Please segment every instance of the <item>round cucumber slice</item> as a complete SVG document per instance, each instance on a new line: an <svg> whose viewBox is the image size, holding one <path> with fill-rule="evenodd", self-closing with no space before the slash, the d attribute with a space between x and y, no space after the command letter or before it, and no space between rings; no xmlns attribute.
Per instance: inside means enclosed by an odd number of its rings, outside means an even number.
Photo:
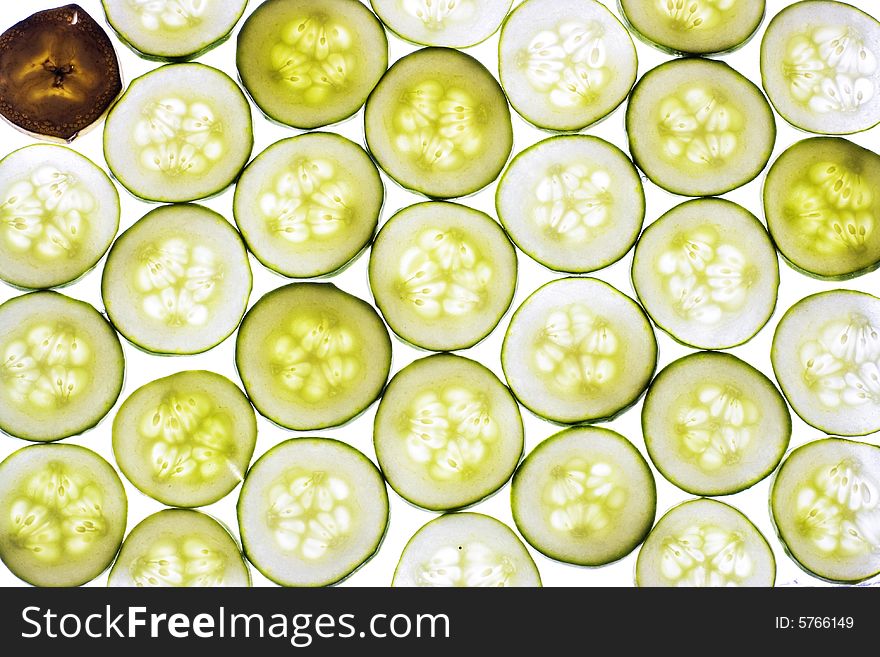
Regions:
<svg viewBox="0 0 880 657"><path fill-rule="evenodd" d="M451 510L474 504L495 492L509 480L523 453L523 425L518 406L510 392L491 371L473 360L450 354L439 354L417 360L396 374L389 384L379 405L374 425L374 445L379 465L392 488L406 500L418 506L432 510Z"/></svg>
<svg viewBox="0 0 880 657"><path fill-rule="evenodd" d="M222 192L236 179L250 156L253 144L252 118L247 98L233 80L217 69L197 63L164 65L135 79L108 115L104 130L104 156L114 177L134 195L148 201L179 202L201 199Z"/></svg>
<svg viewBox="0 0 880 657"><path fill-rule="evenodd" d="M252 286L252 276L245 246L238 232L219 214L198 205L182 204L161 207L151 211L121 235L110 250L102 277L102 295L111 323L133 344L150 352L164 354L192 354L204 352L226 339L237 327L245 311Z"/></svg>
<svg viewBox="0 0 880 657"><path fill-rule="evenodd" d="M880 123L880 21L848 3L822 0L806 0L786 7L769 22L762 41L760 60L763 85L776 110L787 121L800 129L827 134L848 134L868 129Z"/></svg>
<svg viewBox="0 0 880 657"><path fill-rule="evenodd" d="M841 279L852 278L869 272L880 266L880 155L841 138L816 137L800 141L787 149L772 165L764 184L763 201L767 224L776 246L787 262L803 273L825 279Z"/></svg>
<svg viewBox="0 0 880 657"><path fill-rule="evenodd" d="M566 278L545 284L524 301L514 314L504 338L501 357L504 374L513 393L524 406L541 417L556 422L570 424L608 419L630 406L641 396L653 375L657 358L657 344L650 322L639 305L607 283L594 278Z"/></svg>
<svg viewBox="0 0 880 657"><path fill-rule="evenodd" d="M7 300L0 307L0 384L0 429L18 438L34 441L53 441L81 433L95 426L113 407L122 389L125 365L124 355L118 336L103 316L89 304L54 292L35 292Z"/></svg>
<svg viewBox="0 0 880 657"><path fill-rule="evenodd" d="M277 142L258 155L246 168L236 184L234 203L235 220L249 248L264 265L285 276L299 278L322 276L340 269L360 253L374 236L384 199L384 187L375 165L363 149L346 138L330 133L309 133Z"/></svg>
<svg viewBox="0 0 880 657"><path fill-rule="evenodd" d="M517 280L517 260L515 250L500 225L482 212L457 204L442 202L425 202L400 210L383 226L372 247L369 266L370 285L378 307L393 331L407 341L422 348L438 351L448 351L471 347L486 337L498 324L512 302Z"/></svg>
<svg viewBox="0 0 880 657"><path fill-rule="evenodd" d="M108 586L115 587L246 587L251 585L250 573L237 543L224 526L208 514L186 509L166 509L150 515L135 526L127 536L109 575Z"/></svg>
<svg viewBox="0 0 880 657"><path fill-rule="evenodd" d="M875 445L834 438L812 441L796 449L786 457L773 483L770 494L770 506L773 522L786 551L803 569L819 578L836 582L853 583L865 580L880 574L880 448Z"/></svg>
<svg viewBox="0 0 880 657"><path fill-rule="evenodd" d="M486 40L496 32L510 9L513 0L370 0L373 9L385 25L401 38L420 45L453 47L460 48L473 46Z"/></svg>
<svg viewBox="0 0 880 657"><path fill-rule="evenodd" d="M127 498L121 481L111 465L91 450L71 444L32 445L18 450L0 464L0 558L13 574L32 585L46 587L65 587L78 586L93 580L109 566L122 543L127 517Z"/></svg>
<svg viewBox="0 0 880 657"><path fill-rule="evenodd" d="M241 324L236 343L236 365L248 395L257 410L267 418L284 427L297 430L314 430L340 425L357 416L378 398L386 383L391 363L391 341L387 329L376 311L367 303L327 283L294 283L269 292L250 309Z"/></svg>
<svg viewBox="0 0 880 657"><path fill-rule="evenodd" d="M167 506L197 507L217 502L234 489L243 479L254 450L257 434L256 415L244 393L227 378L209 371L184 371L151 382L139 388L124 401L114 419L112 435L114 456L121 471L139 490Z"/></svg>
<svg viewBox="0 0 880 657"><path fill-rule="evenodd" d="M867 293L844 290L834 290L809 296L794 304L780 320L773 338L771 356L772 366L783 393L794 411L807 423L827 433L854 436L864 435L880 430L880 299Z"/></svg>
<svg viewBox="0 0 880 657"><path fill-rule="evenodd" d="M543 140L521 152L512 161L500 180L496 194L496 208L501 222L511 238L521 250L538 262L554 270L575 273L591 272L606 267L624 256L636 241L645 216L645 197L641 178L629 158L615 146L598 137L582 135L565 135Z"/></svg>
<svg viewBox="0 0 880 657"><path fill-rule="evenodd" d="M271 119L297 128L311 129L342 121L357 112L388 67L388 43L383 27L375 15L358 0L266 0L244 22L238 37L236 63L241 80L256 104Z"/></svg>
<svg viewBox="0 0 880 657"><path fill-rule="evenodd" d="M66 284L78 278L93 267L108 249L118 229L120 212L119 195L107 174L87 158L66 147L44 144L35 144L15 151L0 161L0 279L20 288L47 288Z"/></svg>
<svg viewBox="0 0 880 657"><path fill-rule="evenodd" d="M649 226L643 233L636 246L632 269L632 279L637 295L648 313L659 327L684 344L703 349L722 349L741 344L751 339L769 320L776 306L779 277L778 261L775 249L762 223L743 207L723 199L707 198L688 201L673 208Z"/></svg>
<svg viewBox="0 0 880 657"><path fill-rule="evenodd" d="M689 355L675 361L662 370L653 381L645 398L641 419L645 443L652 462L665 478L686 492L698 495L727 495L742 491L768 476L780 462L789 443L792 429L790 413L782 396L771 381L759 371L733 355L715 352L702 352Z"/></svg>
<svg viewBox="0 0 880 657"><path fill-rule="evenodd" d="M381 80L367 101L365 111L365 131L368 148L381 168L393 179L405 188L436 198L454 198L472 194L495 180L508 160L513 144L513 130L506 98L497 81L483 65L471 56L449 48L426 48L405 56L393 65Z"/></svg>
<svg viewBox="0 0 880 657"><path fill-rule="evenodd" d="M514 475L511 493L513 519L526 541L546 556L563 562L585 566L598 566L613 562L632 552L645 538L653 524L656 508L656 488L649 466L635 447L623 436L611 430L595 427L577 427L560 432L540 443L524 460Z"/></svg>
<svg viewBox="0 0 880 657"><path fill-rule="evenodd" d="M769 161L776 138L775 120L770 105L757 86L723 62L697 58L686 58L666 62L646 73L634 87L626 112L626 126L631 153L636 163L652 182L670 192L687 196L719 195L740 187L758 176Z"/></svg>
<svg viewBox="0 0 880 657"><path fill-rule="evenodd" d="M476 513L456 513L441 516L430 521L417 531L405 546L394 574L392 587L541 587L541 581L538 569L527 549L513 531L503 523L491 517Z"/></svg>
<svg viewBox="0 0 880 657"><path fill-rule="evenodd" d="M282 586L324 586L336 583L347 577L376 553L386 530L388 519L388 499L384 480L375 465L359 451L344 443L327 438L301 438L283 441L261 457L248 472L237 507L238 520L246 556L260 572Z"/></svg>
<svg viewBox="0 0 880 657"><path fill-rule="evenodd" d="M772 549L763 535L745 515L732 506L715 500L695 499L676 505L660 519L641 547L636 564L636 585L640 587L772 587L775 581L776 565Z"/></svg>

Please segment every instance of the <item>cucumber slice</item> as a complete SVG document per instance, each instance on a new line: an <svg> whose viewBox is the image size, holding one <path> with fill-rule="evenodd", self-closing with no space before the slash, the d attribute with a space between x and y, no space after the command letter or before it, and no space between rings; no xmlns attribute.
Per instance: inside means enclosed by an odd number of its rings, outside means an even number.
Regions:
<svg viewBox="0 0 880 657"><path fill-rule="evenodd" d="M513 145L513 131L507 101L501 88L490 72L473 57L449 48L426 48L403 57L392 66L367 100L365 111L365 131L368 148L381 168L393 179L405 188L436 198L451 198L469 195L485 187L497 178L507 161Z"/></svg>
<svg viewBox="0 0 880 657"><path fill-rule="evenodd" d="M767 224L776 246L787 262L803 273L825 279L842 279L851 278L870 272L880 265L880 156L845 139L817 137L803 140L788 148L772 165L764 184L763 201Z"/></svg>
<svg viewBox="0 0 880 657"><path fill-rule="evenodd" d="M376 166L362 148L345 138L331 133L309 133L277 142L258 155L247 167L236 184L234 203L235 220L249 248L264 265L285 276L299 278L322 276L340 269L360 253L374 236L384 199L384 188Z"/></svg>
<svg viewBox="0 0 880 657"><path fill-rule="evenodd" d="M298 438L280 443L263 455L248 472L237 507L238 518L245 554L257 569L271 580L284 586L324 586L336 583L347 577L376 553L386 530L388 519L388 498L384 480L375 465L359 451L344 443L326 438Z"/></svg>
<svg viewBox="0 0 880 657"><path fill-rule="evenodd" d="M641 547L636 564L636 585L640 587L772 587L775 581L776 565L772 549L763 535L747 517L733 506L709 499L694 499L675 506L660 519Z"/></svg>
<svg viewBox="0 0 880 657"><path fill-rule="evenodd" d="M809 296L794 304L780 320L773 338L771 356L772 366L783 393L794 411L807 423L827 433L854 436L864 435L880 430L880 299L867 293L845 290L834 290Z"/></svg>
<svg viewBox="0 0 880 657"><path fill-rule="evenodd" d="M121 235L110 250L103 273L101 291L108 316L119 332L135 345L150 352L164 354L192 354L204 352L226 339L239 324L246 308L252 284L252 276L245 246L238 232L219 214L198 205L182 204L161 207L151 211Z"/></svg>
<svg viewBox="0 0 880 657"><path fill-rule="evenodd" d="M641 178L629 158L615 146L598 137L582 135L568 135L545 139L519 153L510 164L500 180L496 194L496 208L501 222L512 239L521 250L538 262L556 271L583 273L603 268L622 258L637 240L645 215L645 197Z"/></svg>
<svg viewBox="0 0 880 657"><path fill-rule="evenodd" d="M513 518L520 532L529 544L550 558L581 566L600 566L617 560L627 555L645 539L653 524L656 508L656 488L649 466L635 447L623 436L611 430L595 427L578 427L565 430L541 442L524 460L514 475L511 493Z"/></svg>
<svg viewBox="0 0 880 657"><path fill-rule="evenodd" d="M238 371L251 401L261 414L283 427L298 430L320 429L340 425L358 415L377 399L385 386L391 365L391 341L387 329L376 311L367 303L327 283L294 283L269 292L249 310L242 323L237 337L235 358Z"/></svg>
<svg viewBox="0 0 880 657"><path fill-rule="evenodd" d="M440 516L428 522L414 534L405 547L395 570L392 587L541 587L541 581L538 569L527 549L513 531L503 523L491 517L476 513L457 513Z"/></svg>
<svg viewBox="0 0 880 657"><path fill-rule="evenodd" d="M853 583L865 580L880 574L880 448L875 445L834 438L815 440L795 449L784 461L773 483L770 494L770 508L774 525L787 552L803 569L819 578L835 582Z"/></svg>
<svg viewBox="0 0 880 657"><path fill-rule="evenodd" d="M670 192L687 196L719 195L740 187L758 176L769 161L776 138L775 120L770 105L757 86L723 62L696 58L687 58L666 62L646 73L634 87L626 112L626 126L631 153L636 163L652 182Z"/></svg>
<svg viewBox="0 0 880 657"><path fill-rule="evenodd" d="M740 206L724 199L707 198L687 201L668 211L644 231L636 246L632 269L632 279L637 295L648 313L659 327L684 344L703 349L722 349L741 344L751 339L769 320L776 306L779 283L779 268L775 249L764 227L756 217Z"/></svg>
<svg viewBox="0 0 880 657"><path fill-rule="evenodd" d="M800 129L827 134L848 134L868 129L880 123L880 21L850 4L835 1L809 0L795 3L781 10L769 23L762 40L760 60L763 85L776 110L787 121Z"/></svg>
<svg viewBox="0 0 880 657"><path fill-rule="evenodd" d="M297 128L310 129L342 121L357 112L388 67L388 42L382 25L373 13L357 0L266 0L245 21L238 36L236 63L241 80L256 104L271 119Z"/></svg>
<svg viewBox="0 0 880 657"><path fill-rule="evenodd" d="M405 340L422 348L438 351L448 351L471 347L486 337L498 324L512 302L517 280L517 261L515 249L498 223L482 212L457 204L441 202L425 202L400 210L383 226L372 247L369 266L370 285L377 305L391 329Z"/></svg>
<svg viewBox="0 0 880 657"><path fill-rule="evenodd" d="M183 371L151 382L139 388L124 401L114 419L112 434L114 456L121 471L139 490L168 506L195 507L211 504L223 498L242 481L253 454L257 435L256 415L244 393L227 378L209 371Z"/></svg>
<svg viewBox="0 0 880 657"><path fill-rule="evenodd" d="M32 445L18 450L0 463L0 550L0 558L14 575L35 586L52 587L78 586L94 579L110 565L122 542L127 516L127 498L121 481L111 465L91 450L71 444Z"/></svg>
<svg viewBox="0 0 880 657"><path fill-rule="evenodd" d="M460 48L469 47L485 41L497 31L511 7L512 0L370 0L373 10L390 30L402 38L416 44L432 46L444 46Z"/></svg>
<svg viewBox="0 0 880 657"><path fill-rule="evenodd" d="M768 476L780 462L789 443L792 429L790 413L782 396L772 382L759 371L733 355L715 352L703 352L689 355L675 361L662 370L653 381L645 398L641 419L645 443L652 462L665 478L686 492L698 495L727 495L745 490Z"/></svg>
<svg viewBox="0 0 880 657"><path fill-rule="evenodd" d="M449 354L438 354L415 361L396 374L389 384L379 405L374 425L374 445L379 465L392 488L406 500L418 506L432 510L450 510L474 504L495 492L509 480L523 453L523 425L518 406L510 392L489 369L472 360Z"/></svg>
<svg viewBox="0 0 880 657"><path fill-rule="evenodd" d="M160 202L176 202L196 200L220 193L236 179L250 156L253 144L251 112L246 97L232 79L217 69L197 63L164 65L135 79L108 115L104 130L104 156L114 177L134 195L144 200Z"/></svg>
<svg viewBox="0 0 880 657"><path fill-rule="evenodd" d="M609 419L634 403L645 390L654 372L657 358L657 344L650 322L639 305L607 283L594 278L566 278L545 284L524 301L514 314L504 338L501 357L503 370L512 392L523 405L541 417L555 422L571 424Z"/></svg>
<svg viewBox="0 0 880 657"><path fill-rule="evenodd" d="M122 389L125 365L124 355L118 336L104 317L89 304L54 292L34 292L8 300L0 306L0 383L0 429L18 438L34 441L53 441L81 433L95 426L113 407Z"/></svg>
<svg viewBox="0 0 880 657"><path fill-rule="evenodd" d="M250 573L237 543L224 526L207 514L185 509L166 509L150 515L135 526L127 536L109 575L108 586L117 587L246 587L251 585Z"/></svg>

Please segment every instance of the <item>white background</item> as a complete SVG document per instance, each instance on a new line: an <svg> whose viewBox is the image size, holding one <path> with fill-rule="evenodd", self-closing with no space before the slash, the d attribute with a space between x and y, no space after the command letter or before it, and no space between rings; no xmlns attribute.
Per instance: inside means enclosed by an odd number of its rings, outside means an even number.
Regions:
<svg viewBox="0 0 880 657"><path fill-rule="evenodd" d="M795 302L808 294L838 288L859 289L877 294L880 271L844 283L822 282L803 276L781 263L781 284L777 309L767 326L746 345L729 350L773 378L769 358L771 339L780 316ZM240 383L233 364L234 336L203 355L173 358L147 355L124 342L127 367L125 385L120 401L149 381L186 369L210 369ZM389 531L378 554L341 586L388 586L401 551L412 533L436 515L410 506L389 489L391 506ZM553 562L530 548L546 586L632 586L636 552L611 565L589 569ZM761 529L773 547L778 565L777 585L818 585L822 582L805 574L785 555L772 529L768 509L768 480L744 492L721 498L743 511ZM281 440L297 435L329 436L348 442L375 460L371 437L375 403L361 417L341 428L300 434L277 427L261 417L255 459ZM760 32L747 46L722 58L758 84L760 39L769 18L791 2L768 0L766 17ZM512 309L543 283L560 277L519 252L519 281ZM487 365L503 379L500 363L500 346L511 315L509 311L494 332L481 344L460 353ZM363 254L353 265L331 280L341 289L371 301L367 278L368 254ZM95 429L65 442L86 445L112 462L111 426L116 407ZM277 140L299 134L296 130L269 123L254 106L255 155ZM583 131L606 139L628 152L624 126L624 105L599 124ZM29 0L1 3L0 31L37 10L57 6L60 2ZM99 288L103 259L99 266L62 293L91 303L103 311ZM667 193L645 180L648 224L685 198ZM123 478L129 498L129 529L145 517L163 506L139 492ZM640 432L641 403L607 425L630 438L647 457ZM494 496L471 509L496 517L514 528L509 507L509 482ZM424 199L399 187L384 176L387 194L381 221L387 220L396 210ZM619 262L593 275L634 296L629 276L632 252ZM235 77L235 34L229 41L198 59ZM757 180L725 196L763 218L761 204L762 173ZM116 43L126 83L159 65L136 57L109 32ZM527 453L542 440L561 429L524 411ZM287 282L250 258L255 280L250 305L270 290ZM72 146L106 169L101 146L103 129L101 125L75 141ZM514 154L548 136L512 112L515 135ZM689 496L666 481L654 470L658 491L658 516ZM119 188L122 204L121 230L127 228L151 208ZM204 510L236 529L237 490ZM2 122L0 126L0 156L35 141ZM691 351L657 330L661 367ZM497 74L497 34L483 44L466 50ZM426 353L394 340L392 374ZM640 74L671 58L637 40ZM777 117L778 134L774 159L788 146L806 136ZM350 120L327 129L364 144L361 111ZM792 448L823 436L793 414ZM494 216L495 184L462 202ZM232 188L204 203L232 221ZM390 62L418 48L389 33ZM853 142L880 151L880 127L852 137ZM0 436L0 459L29 443L11 437ZM79 4L104 25L100 0L79 0ZM0 564L0 586L22 583ZM0 303L20 293L0 284ZM254 585L272 585L252 567ZM106 585L106 573L94 580L93 585ZM877 2L853 1L865 9ZM251 0L246 16L260 3ZM877 433L864 439L877 444Z"/></svg>

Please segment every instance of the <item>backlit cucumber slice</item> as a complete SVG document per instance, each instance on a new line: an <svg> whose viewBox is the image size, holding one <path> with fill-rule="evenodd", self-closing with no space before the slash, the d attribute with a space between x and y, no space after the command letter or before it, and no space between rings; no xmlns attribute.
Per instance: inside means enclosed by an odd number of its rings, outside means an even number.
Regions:
<svg viewBox="0 0 880 657"><path fill-rule="evenodd" d="M130 341L144 350L165 354L192 354L206 351L226 339L237 327L245 311L251 288L252 277L245 247L238 232L219 214L198 205L182 204L161 207L151 211L120 236L110 250L102 277L102 296L111 322Z"/></svg>
<svg viewBox="0 0 880 657"><path fill-rule="evenodd" d="M234 207L235 219L249 248L264 265L285 276L301 278L320 276L338 270L360 253L373 237L384 198L384 188L376 166L362 148L345 138L331 133L309 133L277 142L258 155L247 167L236 184Z"/></svg>
<svg viewBox="0 0 880 657"><path fill-rule="evenodd" d="M234 181L248 160L253 144L251 112L246 97L232 79L217 69L197 63L165 65L133 80L125 93L110 112L104 128L104 156L113 175L134 195L149 201L174 202L195 200L220 193Z"/></svg>
<svg viewBox="0 0 880 657"><path fill-rule="evenodd" d="M436 198L456 198L476 192L495 180L506 163L512 148L513 134L509 109L502 89L489 71L473 57L449 48L425 48L402 58L389 69L367 101L365 111L365 129L367 144L376 161L389 176L406 188Z"/></svg>
<svg viewBox="0 0 880 657"><path fill-rule="evenodd" d="M326 586L344 579L374 555L384 536L388 520L388 499L384 480L375 465L359 451L344 443L327 438L299 438L285 441L274 447L257 461L248 472L237 506L238 520L246 556L260 572L273 581L284 586Z"/></svg>
<svg viewBox="0 0 880 657"><path fill-rule="evenodd" d="M808 131L829 134L847 134L866 130L880 123L880 21L848 3L825 0L807 0L790 5L777 14L768 25L761 44L761 72L763 84L769 98L780 115L794 126ZM876 6L869 10L876 15Z"/></svg>
<svg viewBox="0 0 880 657"><path fill-rule="evenodd" d="M771 488L770 505L773 522L787 552L806 571L820 578L831 581L852 583L868 579L880 573L880 449L876 445L834 438L815 440L795 449L783 462Z"/></svg>
<svg viewBox="0 0 880 657"><path fill-rule="evenodd" d="M85 157L70 149L56 145L36 144L15 151L0 161L0 279L21 288L46 288L70 283L92 268L108 249L118 229L120 212L118 193L106 173Z"/></svg>
<svg viewBox="0 0 880 657"><path fill-rule="evenodd" d="M428 522L414 534L405 547L394 574L392 587L541 587L540 573L527 549L513 531L503 523L491 517L476 513L455 513L441 516Z"/></svg>
<svg viewBox="0 0 880 657"><path fill-rule="evenodd" d="M411 343L426 349L445 351L467 348L485 338L497 325L512 301L517 279L517 262L515 250L500 225L482 212L457 204L441 202L426 202L405 208L392 217L382 228L372 247L369 270L370 285L378 307L394 332Z"/></svg>
<svg viewBox="0 0 880 657"><path fill-rule="evenodd" d="M122 483L111 465L91 450L71 444L31 445L16 451L0 463L0 558L14 575L36 586L53 587L79 586L94 579L110 565L120 546L126 527L127 499Z"/></svg>
<svg viewBox="0 0 880 657"><path fill-rule="evenodd" d="M328 283L295 283L277 289L263 296L248 312L241 325L236 341L236 365L248 395L259 412L279 425L295 430L311 430L339 425L358 415L378 398L384 388L391 366L391 340L383 322L372 306Z"/></svg>
<svg viewBox="0 0 880 657"><path fill-rule="evenodd" d="M110 411L122 389L125 363L122 348L116 333L104 317L89 304L54 292L35 292L7 300L0 308L0 429L19 438L35 441L51 441L81 433L93 427Z"/></svg>
<svg viewBox="0 0 880 657"><path fill-rule="evenodd" d="M380 467L392 488L411 503L432 510L448 510L464 507L477 502L498 490L512 475L523 452L523 426L518 406L510 392L489 369L470 359L448 354L438 354L415 361L394 376L388 386L379 405L374 426L374 445Z"/></svg>
<svg viewBox="0 0 880 657"><path fill-rule="evenodd" d="M496 206L499 217L507 232L520 249L537 261L554 270L575 273L589 272L608 266L622 257L633 245L641 229L645 213L645 198L641 178L629 158L616 147L600 138L586 135L569 135L546 139L519 153L510 164L500 180L496 195Z"/></svg>
<svg viewBox="0 0 880 657"><path fill-rule="evenodd" d="M527 456L514 475L511 493L513 518L520 532L531 545L547 556L563 562L587 566L603 565L624 557L644 540L653 523L656 509L656 487L649 467L639 452L626 438L611 430L595 427L577 427L560 432L543 441Z"/></svg>
<svg viewBox="0 0 880 657"><path fill-rule="evenodd" d="M651 324L639 305L607 283L594 278L567 278L548 283L529 296L514 314L504 339L501 357L504 373L513 393L522 404L535 413L551 421L570 424L611 418L641 397L653 374L657 357L657 345Z"/></svg>
<svg viewBox="0 0 880 657"><path fill-rule="evenodd" d="M266 0L244 22L238 37L236 60L240 78L254 101L269 118L297 128L310 129L342 121L358 111L388 66L388 43L383 27L375 15L358 0Z"/></svg>
<svg viewBox="0 0 880 657"><path fill-rule="evenodd" d="M673 193L689 196L705 196L722 194L741 186L758 176L770 159L776 136L775 120L770 105L758 87L723 62L696 58L671 60L647 72L634 88L626 111L626 126L631 153L637 165L657 185Z"/></svg>
<svg viewBox="0 0 880 657"><path fill-rule="evenodd" d="M387 27L402 38L417 44L434 46L467 47L475 45L487 39L497 31L511 7L512 0L371 0L372 8Z"/></svg>
<svg viewBox="0 0 880 657"><path fill-rule="evenodd" d="M243 479L253 453L257 434L256 416L249 401L238 387L223 376L207 371L184 371L151 382L139 388L124 401L113 422L113 452L120 470L142 492L168 506L195 507L214 503L224 497Z"/></svg>
<svg viewBox="0 0 880 657"><path fill-rule="evenodd" d="M657 523L640 549L636 566L636 585L642 587L773 587L775 580L776 564L772 549L763 535L746 516L734 507L715 500L696 499L679 504L667 512Z"/></svg>
<svg viewBox="0 0 880 657"><path fill-rule="evenodd" d="M649 226L643 233L636 246L631 278L640 301L657 325L683 344L704 349L723 349L748 341L767 323L776 305L779 282L778 260L774 246L761 222L738 204L722 199L708 198L689 201L673 208Z"/></svg>

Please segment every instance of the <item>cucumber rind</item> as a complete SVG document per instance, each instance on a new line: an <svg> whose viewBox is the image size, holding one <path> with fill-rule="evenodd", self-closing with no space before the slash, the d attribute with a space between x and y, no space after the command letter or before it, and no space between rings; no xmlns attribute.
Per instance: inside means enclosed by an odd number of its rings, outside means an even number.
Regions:
<svg viewBox="0 0 880 657"><path fill-rule="evenodd" d="M503 14L490 32L482 28L478 38L456 39L421 39L414 37L396 21L392 19L391 13L385 13L378 7L381 3L371 0L369 1L373 11L382 22L387 30L399 38L415 45L433 47L469 48L480 44L486 41L497 33L512 4L513 0L496 0L504 3L506 8Z"/></svg>

